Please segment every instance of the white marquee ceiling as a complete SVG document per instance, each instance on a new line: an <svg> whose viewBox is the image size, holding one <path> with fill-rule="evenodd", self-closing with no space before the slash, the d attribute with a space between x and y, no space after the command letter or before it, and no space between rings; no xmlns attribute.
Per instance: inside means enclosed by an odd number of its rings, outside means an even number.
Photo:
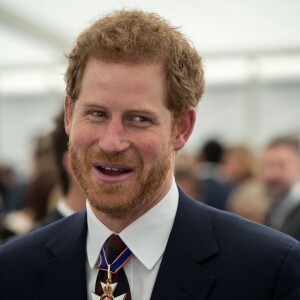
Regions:
<svg viewBox="0 0 300 300"><path fill-rule="evenodd" d="M64 85L62 77L65 67L66 61L64 53L68 53L76 36L96 18L117 9L126 8L132 8L141 9L158 13L182 30L193 42L199 51L204 57L206 72L207 83L222 83L248 80L252 76L259 73L260 78L300 78L300 36L299 32L300 24L300 0L262 0L258 1L246 0L188 0L184 1L170 0L34 0L1 0L0 5L0 90L4 93L18 93L47 90L51 89L62 90Z"/></svg>
<svg viewBox="0 0 300 300"><path fill-rule="evenodd" d="M177 26L181 26L183 31L190 37L201 53L208 55L218 54L255 53L279 53L283 52L300 53L300 20L299 16L300 10L300 0L262 0L258 1L246 0L188 0L184 1L168 0L84 0L0 0L0 42L1 46L0 67L4 68L30 64L35 65L64 61L63 53L71 47L73 40L81 30L87 26L91 20L115 9L126 8L136 8L157 12Z"/></svg>

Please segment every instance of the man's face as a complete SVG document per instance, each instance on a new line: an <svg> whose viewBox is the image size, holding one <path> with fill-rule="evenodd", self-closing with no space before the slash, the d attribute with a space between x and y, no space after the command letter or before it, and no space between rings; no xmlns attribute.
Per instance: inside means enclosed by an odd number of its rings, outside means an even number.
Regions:
<svg viewBox="0 0 300 300"><path fill-rule="evenodd" d="M297 155L293 149L286 145L279 145L268 149L267 149L263 155L262 164L262 178L264 182L268 192L272 198L280 198L285 196L296 181L299 180L299 167L300 163Z"/></svg>
<svg viewBox="0 0 300 300"><path fill-rule="evenodd" d="M171 184L173 172L175 150L178 150L181 146L172 132L172 119L170 111L166 107L165 74L161 65L157 64L135 64L111 63L90 59L87 64L82 81L80 94L72 110L66 98L66 130L70 137L70 143L69 147L72 166L75 175L91 205L98 210L112 216L124 216L140 208L149 201L156 201L165 195Z"/></svg>

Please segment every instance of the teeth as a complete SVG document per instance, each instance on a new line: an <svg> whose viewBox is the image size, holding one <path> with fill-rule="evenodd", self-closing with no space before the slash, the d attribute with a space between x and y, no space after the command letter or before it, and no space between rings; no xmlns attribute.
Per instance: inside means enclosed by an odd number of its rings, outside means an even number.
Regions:
<svg viewBox="0 0 300 300"><path fill-rule="evenodd" d="M109 171L115 171L115 172L119 171L123 171L123 169L113 168L105 167L101 167L101 168L106 170Z"/></svg>

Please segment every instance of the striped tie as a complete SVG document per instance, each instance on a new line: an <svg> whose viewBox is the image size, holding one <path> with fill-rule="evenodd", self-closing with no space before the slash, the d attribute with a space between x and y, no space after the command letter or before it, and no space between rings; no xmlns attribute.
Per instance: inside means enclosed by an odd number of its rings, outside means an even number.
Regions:
<svg viewBox="0 0 300 300"><path fill-rule="evenodd" d="M110 265L111 275L111 284L117 283L116 287L113 293L114 298L119 297L122 299L131 300L131 295L129 286L127 278L125 273L123 267L128 261L132 255L131 251L129 249L118 235L113 234L108 238L103 247L100 254L100 261L98 267L99 270L96 282L95 291L96 295L102 296L104 293L103 287L106 283L108 278L108 265ZM120 296L125 295L122 297Z"/></svg>

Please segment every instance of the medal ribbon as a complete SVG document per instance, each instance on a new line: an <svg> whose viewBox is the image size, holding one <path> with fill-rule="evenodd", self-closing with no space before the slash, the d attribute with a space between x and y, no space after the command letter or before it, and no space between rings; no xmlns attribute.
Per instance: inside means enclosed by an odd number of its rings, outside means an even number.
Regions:
<svg viewBox="0 0 300 300"><path fill-rule="evenodd" d="M113 272L111 273L116 274L127 262L130 258L131 258L132 254L131 250L127 247L122 252L110 265L110 272ZM109 266L107 259L106 254L103 248L102 249L100 253L100 259L98 267L99 270L108 271L108 264Z"/></svg>

